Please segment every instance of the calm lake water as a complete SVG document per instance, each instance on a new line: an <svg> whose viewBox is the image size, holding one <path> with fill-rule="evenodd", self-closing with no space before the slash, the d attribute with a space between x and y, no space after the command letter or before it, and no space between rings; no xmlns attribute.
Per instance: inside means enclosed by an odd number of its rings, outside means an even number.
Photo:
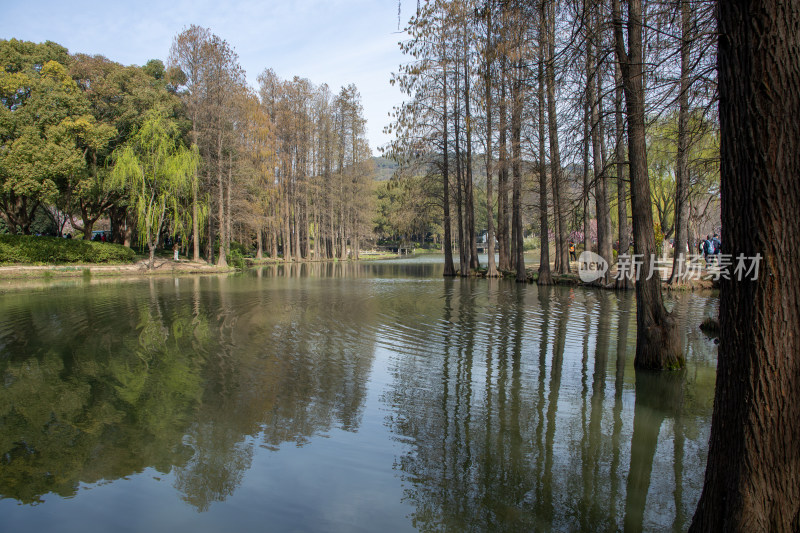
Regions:
<svg viewBox="0 0 800 533"><path fill-rule="evenodd" d="M546 288L496 280L443 279L438 258L351 264L333 263L269 267L232 276L56 282L0 293L0 528L8 532L165 531L531 531L685 530L699 498L706 460L716 365L716 346L697 329L703 317L716 313L717 298L686 293L668 301L681 319L688 366L683 372L655 376L634 372L635 306L633 295L566 287Z"/></svg>

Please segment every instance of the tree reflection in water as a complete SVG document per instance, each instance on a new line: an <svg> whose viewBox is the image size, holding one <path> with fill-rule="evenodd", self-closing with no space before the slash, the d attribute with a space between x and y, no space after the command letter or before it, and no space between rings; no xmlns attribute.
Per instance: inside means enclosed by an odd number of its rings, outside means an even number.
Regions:
<svg viewBox="0 0 800 533"><path fill-rule="evenodd" d="M290 264L234 276L96 284L80 289L3 296L0 305L0 495L28 504L42 501L48 492L72 498L84 484L112 481L142 473L174 486L183 502L220 520L240 504L229 501L241 491L246 501L279 496L269 509L285 526L298 519L311 529L330 525L315 506L329 505L356 518L373 507L394 514L386 523L403 525L406 516L419 529L484 530L561 530L682 529L700 494L713 396L715 345L695 329L704 315L714 311L715 302L681 294L669 300L679 316L685 316L687 370L655 377L632 371L633 295L563 287L537 287L498 280L440 279L431 264ZM321 478L344 491L331 498L315 481ZM282 467L282 478L268 479L273 471L256 469ZM296 473L307 481L285 488ZM161 512L177 511L167 501Z"/></svg>
<svg viewBox="0 0 800 533"><path fill-rule="evenodd" d="M356 338L342 333L358 329L357 323L374 312L368 304L355 309L346 290L333 288L325 294L311 295L290 288L260 291L243 300L235 277L174 280L151 280L144 282L146 297L142 299L142 283L131 287L99 287L84 299L69 291L69 298L3 298L3 316L8 318L0 332L0 374L6 384L0 391L0 495L26 503L37 503L47 493L74 497L81 484L119 479L152 468L164 475L174 474L174 484L185 500L201 511L231 495L241 483L259 441L273 449L288 441L299 445L333 427L357 431L373 352L369 335Z"/></svg>
<svg viewBox="0 0 800 533"><path fill-rule="evenodd" d="M653 375L633 372L631 354L634 340L628 336L635 302L630 294L530 286L521 288L501 282L489 282L484 298L469 288L470 280L446 280L443 292L443 314L435 335L409 344L403 351L425 353L425 357L398 357L393 388L386 396L395 413L387 420L392 430L409 449L397 459L397 467L406 483L406 500L415 507L413 526L423 530L635 530L682 526L700 491L693 486L687 502L684 468L702 469L705 431L695 431L690 452L686 446L685 419L689 410L694 428L706 427L710 413L704 399L713 393L713 368L702 355L692 378L684 372ZM711 345L687 337L693 351L707 352ZM474 346L480 347L482 357L475 357ZM693 391L693 398L685 394L687 386Z"/></svg>

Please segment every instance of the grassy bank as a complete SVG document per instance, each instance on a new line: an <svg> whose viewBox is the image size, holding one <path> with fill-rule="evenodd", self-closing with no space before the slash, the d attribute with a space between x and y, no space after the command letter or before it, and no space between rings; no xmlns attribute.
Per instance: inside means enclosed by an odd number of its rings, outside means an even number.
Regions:
<svg viewBox="0 0 800 533"><path fill-rule="evenodd" d="M43 237L19 235L0 235L0 265L15 265L26 264L30 265L100 264L124 264L133 263L136 259L136 253L131 249L124 246L115 244L53 237Z"/></svg>

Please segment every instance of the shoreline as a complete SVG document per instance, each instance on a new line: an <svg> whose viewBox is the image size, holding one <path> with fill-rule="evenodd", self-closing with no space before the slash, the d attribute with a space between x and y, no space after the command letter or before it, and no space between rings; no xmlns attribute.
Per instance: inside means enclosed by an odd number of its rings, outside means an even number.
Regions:
<svg viewBox="0 0 800 533"><path fill-rule="evenodd" d="M222 268L202 262L193 262L188 260L156 259L153 270L146 268L150 260L142 260L135 263L110 264L92 263L70 264L32 265L24 264L0 266L0 280L52 278L53 277L65 278L87 276L150 276L182 274L210 274L234 272L236 268L230 267Z"/></svg>
<svg viewBox="0 0 800 533"><path fill-rule="evenodd" d="M93 263L36 265L22 264L0 266L0 282L6 282L30 280L69 279L84 277L132 278L163 276L225 274L237 272L234 266L221 267L201 261L197 262L185 259L176 261L170 258L156 258L153 270L147 268L149 260L145 258L134 263L114 264ZM553 274L553 284L610 290L633 290L633 285L628 289L618 289L612 284L605 286L594 283L584 283L577 274L572 272L567 274ZM692 291L713 290L718 288L712 280L699 279L675 286L667 284L666 280L662 280L662 289L668 291ZM280 259L263 259L258 261L248 260L248 268L265 266L312 263L335 261L330 259L317 261L284 261ZM414 256L378 255L368 255L357 259L338 260L344 262L349 262L400 259ZM538 264L526 269L526 283L536 283L538 276ZM507 279L516 277L515 272L498 271L500 279ZM471 273L468 277L486 278L485 269Z"/></svg>

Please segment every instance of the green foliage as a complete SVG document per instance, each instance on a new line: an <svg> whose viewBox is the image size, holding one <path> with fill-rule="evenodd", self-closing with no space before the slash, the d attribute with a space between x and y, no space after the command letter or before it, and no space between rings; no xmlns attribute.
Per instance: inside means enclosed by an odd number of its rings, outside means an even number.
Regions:
<svg viewBox="0 0 800 533"><path fill-rule="evenodd" d="M244 256L240 249L232 247L228 256L227 260L229 264L238 270L244 270L246 267Z"/></svg>
<svg viewBox="0 0 800 533"><path fill-rule="evenodd" d="M25 41L13 39L0 41L0 65L6 72L15 73L26 71L31 72L39 69L49 61L55 61L62 64L67 65L70 59L67 49L50 41L41 44Z"/></svg>
<svg viewBox="0 0 800 533"><path fill-rule="evenodd" d="M674 217L677 180L677 115L673 114L656 122L648 131L648 158L650 185L654 219L659 223L664 236L672 236L675 222ZM688 124L689 136L688 164L690 189L688 193L690 201L705 197L719 195L719 144L718 125L697 112L690 115Z"/></svg>
<svg viewBox="0 0 800 533"><path fill-rule="evenodd" d="M77 142L81 135L86 136L88 126L92 123L87 100L69 74L65 50L50 43L39 45L13 41L0 41L0 58L6 59L0 71L0 143L0 191L6 216L28 231L30 208L42 201L52 201L57 195L60 182L79 171L85 164L83 153Z"/></svg>
<svg viewBox="0 0 800 533"><path fill-rule="evenodd" d="M240 242L236 241L231 241L230 248L231 252L236 251L244 257L252 256L254 251L252 247Z"/></svg>
<svg viewBox="0 0 800 533"><path fill-rule="evenodd" d="M181 199L190 196L199 161L199 155L196 149L189 150L180 141L180 133L175 123L163 115L160 110L149 111L141 128L125 146L115 152L116 164L110 178L109 185L126 191L134 205L139 233L151 250L151 262L161 229L167 216L172 218L176 232L180 232L181 212Z"/></svg>
<svg viewBox="0 0 800 533"><path fill-rule="evenodd" d="M42 237L18 235L0 235L0 264L26 264L30 263L45 264L88 263L129 263L135 261L135 252L129 248L116 244L52 237Z"/></svg>

